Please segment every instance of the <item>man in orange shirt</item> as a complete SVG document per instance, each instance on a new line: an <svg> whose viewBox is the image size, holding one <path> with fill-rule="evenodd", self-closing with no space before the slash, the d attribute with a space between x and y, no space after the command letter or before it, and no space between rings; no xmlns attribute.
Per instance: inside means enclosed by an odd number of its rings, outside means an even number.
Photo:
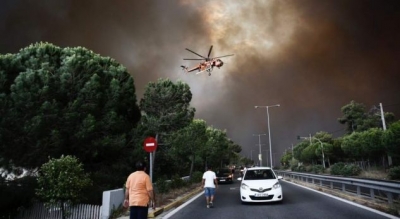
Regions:
<svg viewBox="0 0 400 219"><path fill-rule="evenodd" d="M146 168L146 164L143 162L136 162L136 171L130 174L128 178L126 183L125 202L128 201L130 209L130 219L147 219L149 203L151 203L154 210L155 208L155 202L154 198L153 187L149 175L145 172Z"/></svg>

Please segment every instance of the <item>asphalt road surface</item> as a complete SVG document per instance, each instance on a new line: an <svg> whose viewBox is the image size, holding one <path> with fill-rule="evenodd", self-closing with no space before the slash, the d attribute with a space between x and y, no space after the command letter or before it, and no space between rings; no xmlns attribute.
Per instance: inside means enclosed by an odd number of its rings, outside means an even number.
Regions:
<svg viewBox="0 0 400 219"><path fill-rule="evenodd" d="M396 218L396 217L367 208L359 207L359 205L328 196L322 194L293 184L285 181L281 181L283 192L283 201L279 203L260 203L242 204L239 196L240 192L239 190L240 182L235 180L233 184L222 184L217 188L214 203L214 208L207 209L205 199L203 194L176 209L162 215L156 218L171 219L315 219L373 219Z"/></svg>

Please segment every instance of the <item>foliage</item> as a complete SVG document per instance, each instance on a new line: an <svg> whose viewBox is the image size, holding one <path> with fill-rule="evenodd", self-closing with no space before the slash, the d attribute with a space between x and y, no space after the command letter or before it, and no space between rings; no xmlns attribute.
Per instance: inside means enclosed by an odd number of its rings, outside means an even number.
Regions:
<svg viewBox="0 0 400 219"><path fill-rule="evenodd" d="M167 153L172 158L180 161L175 163L174 170L178 173L187 174L188 167L190 163L190 169L189 176L191 175L196 165L201 167L201 160L195 159L200 157L200 152L207 142L207 138L206 134L207 126L205 121L201 120L195 119L187 126L171 134L166 141L171 146Z"/></svg>
<svg viewBox="0 0 400 219"><path fill-rule="evenodd" d="M195 171L192 175L190 181L193 183L197 183L202 181L202 179L203 173L199 171Z"/></svg>
<svg viewBox="0 0 400 219"><path fill-rule="evenodd" d="M76 204L85 198L82 192L92 184L92 183L88 175L84 173L83 166L78 160L78 159L72 156L61 156L61 159L51 159L46 163L41 166L39 175L37 179L38 183L38 188L35 193L47 204L56 205L60 206L62 210L62 214L65 215L63 206L66 204Z"/></svg>
<svg viewBox="0 0 400 219"><path fill-rule="evenodd" d="M140 108L143 113L142 121L146 126L150 133L155 136L158 133L169 133L180 129L188 125L194 117L195 109L190 107L190 102L192 98L192 94L189 85L181 81L174 83L169 79L160 79L156 82L151 82L146 86L143 98L140 101Z"/></svg>
<svg viewBox="0 0 400 219"><path fill-rule="evenodd" d="M314 173L319 174L324 173L324 170L323 165L313 165L311 169L311 172Z"/></svg>
<svg viewBox="0 0 400 219"><path fill-rule="evenodd" d="M301 154L301 160L305 162L310 163L314 160L318 159L315 152L318 147L318 145L316 144L311 144L304 149Z"/></svg>
<svg viewBox="0 0 400 219"><path fill-rule="evenodd" d="M341 147L344 153L349 157L353 158L354 160L358 160L364 158L362 157L367 157L367 155L366 151L363 150L363 142L361 141L362 135L360 132L353 132L353 133L342 138L342 142Z"/></svg>
<svg viewBox="0 0 400 219"><path fill-rule="evenodd" d="M295 167L292 169L293 171L302 172L306 172L306 167L302 165Z"/></svg>
<svg viewBox="0 0 400 219"><path fill-rule="evenodd" d="M169 79L160 79L156 82L151 82L146 86L143 98L140 101L140 107L142 111L141 125L146 128L142 134L145 136L157 136L159 145L163 144L163 146L158 148L156 153L155 166L154 171L155 175L161 175L175 173L174 167L176 167L176 158L171 158L168 153L168 152L173 145L169 144L167 141L169 135L185 127L190 124L194 117L195 109L190 107L190 102L192 98L192 94L188 85L181 81L174 83ZM157 165L157 163L161 163L164 165Z"/></svg>
<svg viewBox="0 0 400 219"><path fill-rule="evenodd" d="M339 163L336 163L331 166L330 167L330 174L333 175L342 175L342 170L345 166L346 164L342 162L337 162Z"/></svg>
<svg viewBox="0 0 400 219"><path fill-rule="evenodd" d="M117 188L126 176L129 165L126 154L122 153L130 146L136 125L140 118L140 114L135 94L134 80L124 67L111 58L101 56L81 47L71 48L62 48L46 43L38 43L22 49L17 54L0 55L0 157L4 158L0 165L13 165L29 169L37 168L47 161L48 157L59 157L63 154L76 156L84 165L87 172L92 172L96 183L89 194L97 196L97 202L101 201L101 191L112 188Z"/></svg>
<svg viewBox="0 0 400 219"><path fill-rule="evenodd" d="M383 133L382 138L384 144L388 154L396 158L400 158L400 121L399 121L392 123L387 130Z"/></svg>
<svg viewBox="0 0 400 219"><path fill-rule="evenodd" d="M158 178L155 184L156 190L157 188L157 193L165 194L166 193L170 191L170 186L167 180L167 177L166 176L162 176Z"/></svg>
<svg viewBox="0 0 400 219"><path fill-rule="evenodd" d="M184 180L178 175L176 174L171 178L170 185L171 189L177 189L183 187L185 184Z"/></svg>
<svg viewBox="0 0 400 219"><path fill-rule="evenodd" d="M352 176L356 176L360 174L361 173L361 169L359 166L352 164L346 164L342 162L337 162L339 163L336 163L330 167L330 173L333 175Z"/></svg>
<svg viewBox="0 0 400 219"><path fill-rule="evenodd" d="M294 170L295 169L298 167L299 161L296 159L292 159L290 162L290 168L293 172Z"/></svg>
<svg viewBox="0 0 400 219"><path fill-rule="evenodd" d="M388 172L389 179L394 180L400 180L400 166L395 166L397 167L393 167L389 169L389 174Z"/></svg>
<svg viewBox="0 0 400 219"><path fill-rule="evenodd" d="M287 151L281 158L281 163L284 168L288 168L290 165L290 163L292 159L292 153L291 151Z"/></svg>
<svg viewBox="0 0 400 219"><path fill-rule="evenodd" d="M348 164L346 165L345 165L341 171L341 175L346 176L358 176L361 172L362 171L360 167L357 165L352 164Z"/></svg>
<svg viewBox="0 0 400 219"><path fill-rule="evenodd" d="M366 118L366 109L364 105L360 103L358 103L353 100L348 104L346 105L341 108L343 115L341 118L338 118L339 123L344 124L346 125L346 129L348 133L351 133L360 130L364 130L364 126L363 126L365 118Z"/></svg>

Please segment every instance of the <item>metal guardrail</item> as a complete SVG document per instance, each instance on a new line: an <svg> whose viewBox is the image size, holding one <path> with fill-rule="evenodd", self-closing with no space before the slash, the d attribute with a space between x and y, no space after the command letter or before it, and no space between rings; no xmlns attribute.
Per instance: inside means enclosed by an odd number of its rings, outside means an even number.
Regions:
<svg viewBox="0 0 400 219"><path fill-rule="evenodd" d="M354 192L346 188L352 187L356 187L355 193L359 196L363 195L375 200L375 199L379 198L375 195L384 193L388 202L390 206L394 206L394 199L400 199L400 182L393 181L375 180L353 178L336 176L332 176L311 174L298 172L286 171L274 170L278 175L305 182L310 183L321 186L330 187L330 189L341 188L342 192ZM369 195L361 192L361 190L369 190Z"/></svg>

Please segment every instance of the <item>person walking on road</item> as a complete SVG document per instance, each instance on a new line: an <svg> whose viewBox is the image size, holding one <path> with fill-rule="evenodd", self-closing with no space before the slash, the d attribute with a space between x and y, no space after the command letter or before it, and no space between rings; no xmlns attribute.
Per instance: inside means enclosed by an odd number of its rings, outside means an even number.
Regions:
<svg viewBox="0 0 400 219"><path fill-rule="evenodd" d="M202 181L202 188L204 188L204 193L206 198L207 208L213 207L213 202L215 194L215 190L218 186L217 182L217 178L215 172L213 172L211 166L209 166L207 171L203 174Z"/></svg>
<svg viewBox="0 0 400 219"><path fill-rule="evenodd" d="M149 203L151 203L153 209L155 209L155 202L154 198L153 187L149 175L145 172L146 168L146 163L142 162L136 162L136 171L130 174L126 182L126 190L125 194L124 207L130 207L130 219L147 219Z"/></svg>

